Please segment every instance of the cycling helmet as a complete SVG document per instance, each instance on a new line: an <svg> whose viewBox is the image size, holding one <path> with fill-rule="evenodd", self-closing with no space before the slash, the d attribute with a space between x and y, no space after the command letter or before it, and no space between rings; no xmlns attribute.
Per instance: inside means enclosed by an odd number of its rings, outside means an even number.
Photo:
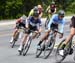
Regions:
<svg viewBox="0 0 75 63"><path fill-rule="evenodd" d="M55 2L51 2L51 4L55 4Z"/></svg>
<svg viewBox="0 0 75 63"><path fill-rule="evenodd" d="M38 11L38 7L36 5L33 9L34 11Z"/></svg>
<svg viewBox="0 0 75 63"><path fill-rule="evenodd" d="M42 8L42 6L40 5L36 6L39 8Z"/></svg>
<svg viewBox="0 0 75 63"><path fill-rule="evenodd" d="M32 9L34 10L33 15L34 17L38 17L39 15L39 11L37 6L36 6Z"/></svg>
<svg viewBox="0 0 75 63"><path fill-rule="evenodd" d="M63 10L59 10L58 15L64 17L65 13Z"/></svg>
<svg viewBox="0 0 75 63"><path fill-rule="evenodd" d="M26 16L24 14L21 18L24 20L26 20Z"/></svg>

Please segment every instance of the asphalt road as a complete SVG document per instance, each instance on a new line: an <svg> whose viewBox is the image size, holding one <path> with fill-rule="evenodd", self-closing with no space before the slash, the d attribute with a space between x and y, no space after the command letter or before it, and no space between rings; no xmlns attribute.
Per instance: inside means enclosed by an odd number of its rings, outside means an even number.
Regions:
<svg viewBox="0 0 75 63"><path fill-rule="evenodd" d="M53 51L51 55L50 55L48 59L43 59L42 56L43 58L43 53L39 58L35 58L36 48L36 46L39 41L41 37L37 39L35 39L33 40L30 48L26 56L20 56L18 52L18 48L21 41L20 38L16 43L16 44L14 48L11 48L10 45L9 41L11 37L12 33L12 32L14 29L13 30L13 25L5 25L7 26L4 25L2 26L0 26L0 63L55 63L55 51ZM75 63L73 59L74 54L67 56L66 59L61 63ZM67 37L69 33L69 23L67 20L65 25L64 32L64 37L63 38ZM57 38L59 37L57 34L56 43L55 45L59 44L62 39ZM45 29L44 31L44 26L42 26L43 30L42 34L43 36ZM73 40L74 42L75 37Z"/></svg>

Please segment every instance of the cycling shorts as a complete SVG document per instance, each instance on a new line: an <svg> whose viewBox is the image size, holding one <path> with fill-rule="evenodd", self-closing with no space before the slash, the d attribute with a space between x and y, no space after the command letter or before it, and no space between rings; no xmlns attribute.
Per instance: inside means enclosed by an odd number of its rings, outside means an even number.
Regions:
<svg viewBox="0 0 75 63"><path fill-rule="evenodd" d="M25 29L25 24L23 23L16 23L16 28L19 29L20 27L24 27Z"/></svg>
<svg viewBox="0 0 75 63"><path fill-rule="evenodd" d="M58 24L56 24L52 23L51 26L51 30L53 30L57 29L58 31Z"/></svg>
<svg viewBox="0 0 75 63"><path fill-rule="evenodd" d="M29 24L29 29L24 32L27 34L29 34L33 31L38 31L37 27L36 26L34 27L30 25Z"/></svg>

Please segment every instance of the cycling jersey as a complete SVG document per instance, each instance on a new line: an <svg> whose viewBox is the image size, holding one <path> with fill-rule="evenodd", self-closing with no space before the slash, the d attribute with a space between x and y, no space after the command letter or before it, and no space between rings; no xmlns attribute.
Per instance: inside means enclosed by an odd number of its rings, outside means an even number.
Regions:
<svg viewBox="0 0 75 63"><path fill-rule="evenodd" d="M53 26L57 25L58 27L58 31L61 33L63 33L63 30L65 21L64 17L63 19L59 19L58 16L58 14L54 14L50 20L48 24L48 29L50 30L51 29L51 25L54 24L56 24Z"/></svg>
<svg viewBox="0 0 75 63"><path fill-rule="evenodd" d="M39 18L35 20L34 17L30 16L27 20L26 24L28 24L29 28L28 34L29 32L30 34L30 30L36 31L37 29L38 31L41 25L41 20Z"/></svg>
<svg viewBox="0 0 75 63"><path fill-rule="evenodd" d="M71 19L71 25L74 29L75 27L75 17L74 15Z"/></svg>

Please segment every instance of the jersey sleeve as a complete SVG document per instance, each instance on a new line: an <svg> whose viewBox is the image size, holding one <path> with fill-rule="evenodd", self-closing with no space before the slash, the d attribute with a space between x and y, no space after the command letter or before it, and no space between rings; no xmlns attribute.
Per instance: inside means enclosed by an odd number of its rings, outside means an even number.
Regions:
<svg viewBox="0 0 75 63"><path fill-rule="evenodd" d="M39 24L38 22L37 26L37 30L38 28L39 30L42 25L41 19L38 19Z"/></svg>
<svg viewBox="0 0 75 63"><path fill-rule="evenodd" d="M33 9L29 12L29 16L32 16L33 14Z"/></svg>
<svg viewBox="0 0 75 63"><path fill-rule="evenodd" d="M50 30L51 26L52 23L55 16L56 15L53 15L48 24L48 30Z"/></svg>
<svg viewBox="0 0 75 63"><path fill-rule="evenodd" d="M57 30L61 33L65 32L64 31L64 29L65 19L63 19L61 25L59 25L59 30Z"/></svg>

